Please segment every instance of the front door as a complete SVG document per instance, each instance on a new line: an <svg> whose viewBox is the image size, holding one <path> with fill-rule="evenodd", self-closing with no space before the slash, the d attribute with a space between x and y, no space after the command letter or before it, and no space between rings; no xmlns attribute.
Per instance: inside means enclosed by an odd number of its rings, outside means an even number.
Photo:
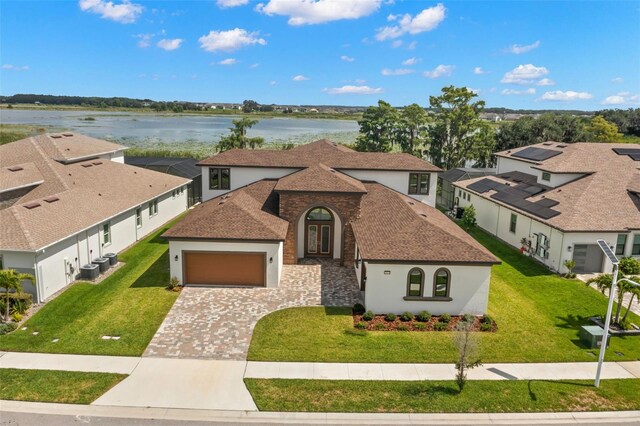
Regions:
<svg viewBox="0 0 640 426"><path fill-rule="evenodd" d="M305 257L332 257L333 235L333 228L334 224L333 215L327 209L317 208L310 211L305 219Z"/></svg>

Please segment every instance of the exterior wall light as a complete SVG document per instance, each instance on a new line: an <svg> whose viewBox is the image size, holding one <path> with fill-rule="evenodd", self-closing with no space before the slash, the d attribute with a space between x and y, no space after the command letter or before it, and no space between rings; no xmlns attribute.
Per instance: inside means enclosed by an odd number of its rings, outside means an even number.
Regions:
<svg viewBox="0 0 640 426"><path fill-rule="evenodd" d="M390 275L391 273L391 271L389 270L385 270L384 273L384 275Z"/></svg>
<svg viewBox="0 0 640 426"><path fill-rule="evenodd" d="M179 259L178 255L175 255L174 260L177 262Z"/></svg>
<svg viewBox="0 0 640 426"><path fill-rule="evenodd" d="M270 264L273 263L273 257L271 257L270 256L269 261Z"/></svg>
<svg viewBox="0 0 640 426"><path fill-rule="evenodd" d="M571 252L572 250L572 246L568 246L567 249L568 252Z"/></svg>

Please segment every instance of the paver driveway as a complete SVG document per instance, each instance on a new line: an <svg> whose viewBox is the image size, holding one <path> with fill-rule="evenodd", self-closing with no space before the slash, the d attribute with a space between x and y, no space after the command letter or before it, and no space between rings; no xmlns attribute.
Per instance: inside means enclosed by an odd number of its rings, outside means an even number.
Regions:
<svg viewBox="0 0 640 426"><path fill-rule="evenodd" d="M322 305L329 306L351 306L362 299L353 268L341 267L334 261L304 261L297 265L284 265L279 289L261 288L223 288L185 287L146 350L143 356L240 360L245 360L254 327L258 320L270 312L289 307Z"/></svg>

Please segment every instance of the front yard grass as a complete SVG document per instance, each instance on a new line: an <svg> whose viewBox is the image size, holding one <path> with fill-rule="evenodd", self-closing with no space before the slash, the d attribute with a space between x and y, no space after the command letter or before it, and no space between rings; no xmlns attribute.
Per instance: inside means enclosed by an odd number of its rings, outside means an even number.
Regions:
<svg viewBox="0 0 640 426"><path fill-rule="evenodd" d="M598 349L587 349L579 341L579 330L581 325L589 324L588 317L606 313L607 299L600 293L577 280L569 280L551 273L544 267L481 230L476 229L471 234L503 261L502 265L493 266L488 312L499 325L496 333L479 333L482 362L548 362L597 361ZM341 362L445 363L455 362L456 353L450 332L368 332L354 329L350 309L311 307L287 309L270 314L257 323L249 351L249 360L276 361ZM612 337L606 360L611 361L640 360L640 337L631 337ZM640 325L638 315L629 314L630 321Z"/></svg>
<svg viewBox="0 0 640 426"><path fill-rule="evenodd" d="M99 284L77 283L46 305L24 324L26 330L19 329L8 335L0 336L0 350L26 352L135 356L141 355L179 294L165 289L169 281L168 242L159 236L174 222L164 226L118 256L125 264ZM101 336L120 336L119 340L103 340Z"/></svg>
<svg viewBox="0 0 640 426"><path fill-rule="evenodd" d="M418 382L396 381L352 381L265 379L245 379L246 384L260 411L321 412L389 412L413 413L498 412L558 412L634 410L640 409L640 379L602 380L600 388L593 387L591 381L545 381L533 380L511 381L468 381L460 394L455 381L422 381Z"/></svg>
<svg viewBox="0 0 640 426"><path fill-rule="evenodd" d="M0 400L11 400L79 404L89 404L128 376L121 374L39 370L0 369Z"/></svg>

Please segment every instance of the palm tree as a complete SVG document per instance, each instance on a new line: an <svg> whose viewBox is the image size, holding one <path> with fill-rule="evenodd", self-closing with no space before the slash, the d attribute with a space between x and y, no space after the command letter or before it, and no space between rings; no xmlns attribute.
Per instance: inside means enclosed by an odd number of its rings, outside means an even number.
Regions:
<svg viewBox="0 0 640 426"><path fill-rule="evenodd" d="M630 311L635 297L636 298L640 301L640 287L630 285L630 288L628 292L631 293L631 296L625 314L622 319L622 322L625 322ZM640 282L640 277L636 276L628 278L635 282Z"/></svg>
<svg viewBox="0 0 640 426"><path fill-rule="evenodd" d="M617 306L615 315L613 319L613 323L620 323L620 315L623 303L623 299L626 293L632 292L632 299L629 305L629 309L635 295L638 295L635 292L637 288L625 281L619 282L617 284ZM588 285L592 284L596 284L597 288L601 291L604 296L606 290L610 291L612 284L612 274L601 274L596 277L589 279L586 284ZM619 273L619 279L624 278L624 274Z"/></svg>
<svg viewBox="0 0 640 426"><path fill-rule="evenodd" d="M22 281L27 280L33 283L35 282L35 278L33 275L25 273L20 273L11 269L0 270L0 287L5 290L6 303L5 316L5 322L9 322L10 306L10 302L9 297L11 292L14 291L18 294L22 294Z"/></svg>

